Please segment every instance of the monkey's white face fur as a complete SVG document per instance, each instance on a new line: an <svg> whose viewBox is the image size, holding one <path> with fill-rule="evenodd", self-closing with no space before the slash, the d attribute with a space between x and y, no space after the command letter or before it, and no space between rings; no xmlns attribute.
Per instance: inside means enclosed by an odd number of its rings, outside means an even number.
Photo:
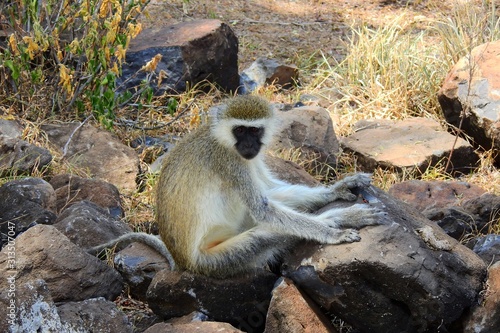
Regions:
<svg viewBox="0 0 500 333"><path fill-rule="evenodd" d="M233 148L237 141L232 132L233 128L240 126L262 128L264 128L264 134L261 140L264 145L268 145L272 140L276 125L275 121L274 110L270 107L269 117L258 119L246 119L228 118L224 117L227 107L222 107L214 108L211 113L211 132L218 142L229 148Z"/></svg>

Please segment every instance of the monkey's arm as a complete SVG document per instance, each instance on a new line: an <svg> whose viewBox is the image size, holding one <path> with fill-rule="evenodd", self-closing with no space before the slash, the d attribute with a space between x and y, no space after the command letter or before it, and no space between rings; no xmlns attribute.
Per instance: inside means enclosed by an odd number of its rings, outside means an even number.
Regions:
<svg viewBox="0 0 500 333"><path fill-rule="evenodd" d="M363 173L359 173L346 177L330 186L324 186L310 187L303 185L292 185L272 177L269 178L273 185L267 192L271 199L281 202L289 207L312 211L320 208L328 203L339 199L353 201L358 197L350 191L356 188L364 188L370 185L371 178L369 174Z"/></svg>
<svg viewBox="0 0 500 333"><path fill-rule="evenodd" d="M132 232L123 235L115 239L103 244L87 249L87 253L94 255L96 255L100 252L106 248L117 246L122 248L133 242L139 242L144 244L152 248L166 258L169 263L171 270L175 270L175 263L172 256L167 248L163 242L157 237L153 235L141 232Z"/></svg>

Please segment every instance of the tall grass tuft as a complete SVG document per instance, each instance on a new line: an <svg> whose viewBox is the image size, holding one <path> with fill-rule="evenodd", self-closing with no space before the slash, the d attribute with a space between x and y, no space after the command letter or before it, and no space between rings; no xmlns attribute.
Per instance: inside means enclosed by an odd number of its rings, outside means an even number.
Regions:
<svg viewBox="0 0 500 333"><path fill-rule="evenodd" d="M348 41L346 58L340 62L323 57L323 61L317 69L315 79L316 89L323 92L328 89L337 89L343 97L335 102L334 111L339 113L348 125L358 120L368 118L403 119L412 116L424 116L438 118L441 112L434 94L447 70L442 66L443 60L439 55L438 45L434 43L429 44L430 35L428 30L415 30L416 22L405 15L401 15L383 27L375 28L364 25L352 28L352 35Z"/></svg>
<svg viewBox="0 0 500 333"><path fill-rule="evenodd" d="M500 39L500 21L498 17L496 3L494 0L488 1L483 1L479 4L475 1L456 1L451 11L448 15L442 15L441 19L437 20L434 29L440 37L442 45L442 53L447 55L450 62L446 65L451 66L461 58L468 55L473 48L484 43Z"/></svg>

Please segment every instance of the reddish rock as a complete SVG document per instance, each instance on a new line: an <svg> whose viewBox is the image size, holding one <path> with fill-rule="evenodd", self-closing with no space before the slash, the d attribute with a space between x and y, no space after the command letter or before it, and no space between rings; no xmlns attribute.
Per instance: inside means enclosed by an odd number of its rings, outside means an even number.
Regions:
<svg viewBox="0 0 500 333"><path fill-rule="evenodd" d="M195 311L202 312L215 321L227 322L245 331L257 330L263 327L273 287L277 279L275 275L262 269L258 269L248 275L225 279L216 279L201 275L193 274L187 271L181 272L177 271L163 270L157 273L150 284L147 294L148 304L155 314L164 319L183 316Z"/></svg>
<svg viewBox="0 0 500 333"><path fill-rule="evenodd" d="M356 124L358 130L353 134L341 140L341 144L347 152L352 152L356 154L360 166L366 171L372 171L378 167L400 170L405 169L416 169L423 173L430 166L446 162L454 145L450 170L468 170L476 165L478 158L472 146L460 137L454 147L455 136L443 130L437 121L424 118L411 118L401 121L378 120L368 121L361 121Z"/></svg>
<svg viewBox="0 0 500 333"><path fill-rule="evenodd" d="M465 201L479 197L487 191L476 185L457 181L431 181L412 180L396 184L391 187L388 192L395 197L411 205L420 211L433 208L445 208L451 206L461 206Z"/></svg>
<svg viewBox="0 0 500 333"><path fill-rule="evenodd" d="M459 60L449 72L438 94L438 100L443 110L444 115L447 121L458 128L462 115L464 116L462 129L466 134L474 139L475 144L488 148L492 147L498 152L500 148L500 47L500 41L496 41L477 46L468 54ZM500 154L497 154L497 161L500 162Z"/></svg>
<svg viewBox="0 0 500 333"><path fill-rule="evenodd" d="M297 84L299 73L298 68L294 65L289 65L283 64L275 60L261 57L259 58L241 73L242 88L244 93L249 93L268 84L272 84L278 87L287 89Z"/></svg>
<svg viewBox="0 0 500 333"><path fill-rule="evenodd" d="M57 198L57 211L59 212L68 207L83 200L90 201L107 210L110 215L119 218L123 217L123 210L121 206L121 200L119 191L114 185L98 179L83 178L69 174L55 175L50 182L55 191Z"/></svg>
<svg viewBox="0 0 500 333"><path fill-rule="evenodd" d="M500 262L497 262L488 269L489 276L486 285L486 290L483 294L484 298L482 303L477 305L473 310L472 313L465 326L464 333L491 333L500 332Z"/></svg>
<svg viewBox="0 0 500 333"><path fill-rule="evenodd" d="M81 201L64 210L58 217L54 226L70 240L74 243L83 248L90 248L107 242L117 238L123 234L131 232L130 227L123 221L113 217L108 214L105 209L100 207L89 201Z"/></svg>
<svg viewBox="0 0 500 333"><path fill-rule="evenodd" d="M139 170L139 159L135 151L131 148L123 144L118 138L108 131L102 130L86 124L78 129L79 123L66 123L64 124L48 124L42 125L42 130L45 131L49 139L50 143L59 148L65 154L65 158L71 164L88 171L91 177L95 177L113 184L125 194L135 191L136 187L136 180Z"/></svg>
<svg viewBox="0 0 500 333"><path fill-rule="evenodd" d="M283 279L279 285L273 290L273 294L269 308L266 322L265 333L285 332L290 333L331 333L336 331L332 325L324 315L319 310L318 306L308 299L307 301L291 280Z"/></svg>
<svg viewBox="0 0 500 333"><path fill-rule="evenodd" d="M268 155L265 159L266 164L275 176L282 180L292 184L301 184L311 186L315 186L319 185L319 181L318 181L308 173L302 167L295 163L290 161Z"/></svg>
<svg viewBox="0 0 500 333"><path fill-rule="evenodd" d="M119 295L122 289L122 279L119 273L102 261L88 254L82 249L73 243L53 226L45 225L36 225L17 237L15 241L15 270L12 270L9 258L11 251L10 246L6 246L0 253L0 276L11 276L17 284L27 283L36 279L43 279L46 283L54 302L77 301L98 297L103 297L110 300Z"/></svg>
<svg viewBox="0 0 500 333"><path fill-rule="evenodd" d="M285 111L276 111L279 129L269 149L274 150L287 150L296 149L300 150L301 154L300 158L305 161L310 161L314 168L314 161L323 162L332 165L336 165L336 155L340 152L339 145L333 126L332 120L329 113L326 109L315 106L304 106Z"/></svg>
<svg viewBox="0 0 500 333"><path fill-rule="evenodd" d="M163 323L159 323L154 325L147 329L144 333L240 333L244 332L235 328L231 325L227 323L217 322L210 322L196 322L180 324Z"/></svg>

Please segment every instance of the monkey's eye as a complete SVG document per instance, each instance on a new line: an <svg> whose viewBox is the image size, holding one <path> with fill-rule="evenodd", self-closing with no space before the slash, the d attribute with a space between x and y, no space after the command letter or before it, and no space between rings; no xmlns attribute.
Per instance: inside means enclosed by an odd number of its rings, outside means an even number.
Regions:
<svg viewBox="0 0 500 333"><path fill-rule="evenodd" d="M236 127L233 129L234 133L241 134L245 132L245 127L243 126L240 126Z"/></svg>
<svg viewBox="0 0 500 333"><path fill-rule="evenodd" d="M249 127L248 129L250 133L255 134L259 133L260 129L256 127Z"/></svg>

